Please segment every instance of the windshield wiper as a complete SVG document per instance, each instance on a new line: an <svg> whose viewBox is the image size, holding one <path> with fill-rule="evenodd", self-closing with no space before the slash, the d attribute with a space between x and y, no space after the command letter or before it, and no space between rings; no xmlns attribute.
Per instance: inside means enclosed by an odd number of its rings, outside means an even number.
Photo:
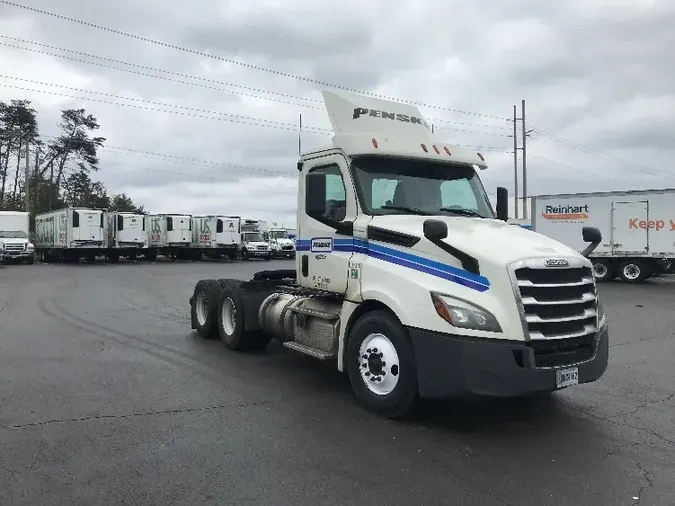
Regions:
<svg viewBox="0 0 675 506"><path fill-rule="evenodd" d="M418 208L401 206L394 206L386 205L381 207L381 209L389 209L402 211L406 211L412 214L421 215L428 215L432 214L426 211L425 211Z"/></svg>
<svg viewBox="0 0 675 506"><path fill-rule="evenodd" d="M485 218L484 216L477 212L469 209L459 208L440 208L439 211L449 212L460 215L467 216Z"/></svg>

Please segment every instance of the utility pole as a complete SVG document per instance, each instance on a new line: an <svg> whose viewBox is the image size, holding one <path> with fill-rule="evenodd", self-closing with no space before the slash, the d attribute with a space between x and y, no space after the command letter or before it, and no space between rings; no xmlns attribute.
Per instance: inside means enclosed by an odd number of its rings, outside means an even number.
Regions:
<svg viewBox="0 0 675 506"><path fill-rule="evenodd" d="M26 136L25 145L25 184L24 182L25 190L25 211L30 213L29 181L30 171L29 164L29 160L30 148L29 143L30 139L29 136Z"/></svg>
<svg viewBox="0 0 675 506"><path fill-rule="evenodd" d="M513 105L513 133L514 145L513 149L514 163L514 190L515 194L514 199L515 205L514 216L517 220L519 218L518 193L518 150L522 151L522 202L522 211L523 219L528 219L527 200L527 190L526 139L533 130L527 130L525 119L525 100L523 99L521 103L521 117L517 118L517 106ZM518 135L517 122L521 121L522 131L522 147L518 147L517 139Z"/></svg>
<svg viewBox="0 0 675 506"><path fill-rule="evenodd" d="M514 218L518 219L519 215L518 206L518 159L517 155L518 151L517 140L517 108L515 104L513 107L513 135L514 169Z"/></svg>
<svg viewBox="0 0 675 506"><path fill-rule="evenodd" d="M526 129L525 99L523 99L521 103L521 110L522 132L522 166L523 188L523 218L526 219L528 218L527 204L527 191L526 154L526 141L528 133Z"/></svg>

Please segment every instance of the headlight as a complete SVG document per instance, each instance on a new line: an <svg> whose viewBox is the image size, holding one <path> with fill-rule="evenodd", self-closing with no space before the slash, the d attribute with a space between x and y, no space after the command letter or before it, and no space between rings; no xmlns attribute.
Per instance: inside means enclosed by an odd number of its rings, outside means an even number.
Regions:
<svg viewBox="0 0 675 506"><path fill-rule="evenodd" d="M34 249L34 245L32 243L28 243L26 247L27 250L31 250Z"/></svg>
<svg viewBox="0 0 675 506"><path fill-rule="evenodd" d="M597 299L596 300L596 308L598 320L598 328L601 329L606 323L606 315L604 309L604 307L598 295L596 294Z"/></svg>
<svg viewBox="0 0 675 506"><path fill-rule="evenodd" d="M495 316L485 309L463 300L457 299L448 295L435 292L431 292L432 301L436 310L440 317L455 327L460 328L493 332L503 332Z"/></svg>

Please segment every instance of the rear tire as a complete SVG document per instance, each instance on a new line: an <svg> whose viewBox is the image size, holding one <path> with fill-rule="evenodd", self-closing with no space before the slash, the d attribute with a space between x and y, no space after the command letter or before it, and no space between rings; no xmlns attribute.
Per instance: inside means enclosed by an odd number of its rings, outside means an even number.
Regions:
<svg viewBox="0 0 675 506"><path fill-rule="evenodd" d="M347 370L352 389L357 402L367 409L389 418L398 418L406 415L413 410L418 398L417 370L413 347L406 330L396 318L386 311L378 310L364 314L356 321L349 334L346 353Z"/></svg>
<svg viewBox="0 0 675 506"><path fill-rule="evenodd" d="M246 331L244 300L242 285L243 281L239 280L225 279L226 284L220 294L217 305L217 326L219 335L226 348L234 351L257 350L265 348L271 340L271 336L259 331Z"/></svg>
<svg viewBox="0 0 675 506"><path fill-rule="evenodd" d="M208 280L200 280L195 287L194 293L191 302L191 317L195 328L200 336L207 339L218 338L217 317L216 313L219 295L222 289L220 284L216 280L210 279Z"/></svg>
<svg viewBox="0 0 675 506"><path fill-rule="evenodd" d="M641 260L626 260L619 264L619 275L622 281L627 283L636 284L644 282L647 278L649 274L649 270Z"/></svg>

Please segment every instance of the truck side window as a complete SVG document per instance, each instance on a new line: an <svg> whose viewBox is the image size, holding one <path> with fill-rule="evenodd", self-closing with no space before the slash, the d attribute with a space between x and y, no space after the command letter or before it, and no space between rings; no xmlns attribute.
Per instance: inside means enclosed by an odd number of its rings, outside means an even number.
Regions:
<svg viewBox="0 0 675 506"><path fill-rule="evenodd" d="M218 219L217 222L216 233L222 233L223 231L223 223L222 219Z"/></svg>
<svg viewBox="0 0 675 506"><path fill-rule="evenodd" d="M167 222L167 226L166 230L169 231L173 231L173 218L171 217L167 217L166 222Z"/></svg>
<svg viewBox="0 0 675 506"><path fill-rule="evenodd" d="M320 221L324 220L328 220L336 222L342 221L346 216L346 192L340 169L338 165L331 165L313 168L308 172L306 182L306 200L305 205L307 214L312 217Z"/></svg>
<svg viewBox="0 0 675 506"><path fill-rule="evenodd" d="M79 226L79 214L77 211L73 211L73 228L78 228Z"/></svg>
<svg viewBox="0 0 675 506"><path fill-rule="evenodd" d="M124 222L123 217L122 215L118 215L117 218L117 227L118 231L122 231L124 227Z"/></svg>

